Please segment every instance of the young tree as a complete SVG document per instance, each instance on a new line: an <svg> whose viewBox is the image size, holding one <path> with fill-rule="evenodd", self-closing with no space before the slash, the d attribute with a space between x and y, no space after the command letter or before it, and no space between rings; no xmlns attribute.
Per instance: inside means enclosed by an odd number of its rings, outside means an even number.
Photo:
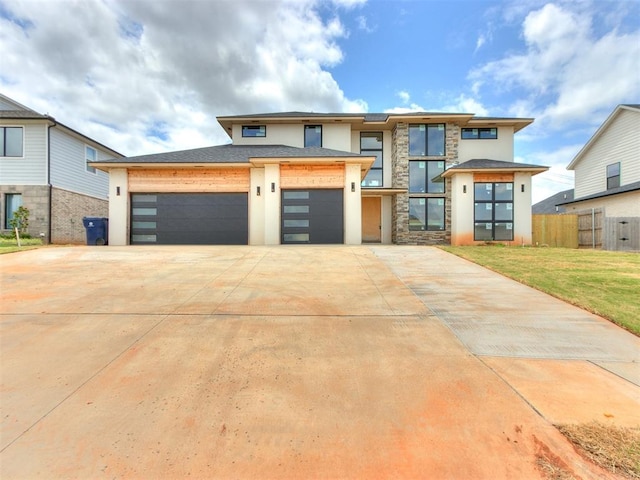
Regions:
<svg viewBox="0 0 640 480"><path fill-rule="evenodd" d="M29 224L29 215L30 213L27 207L21 206L13 213L13 218L9 221L9 226L15 231L16 227L20 235L24 236L27 232Z"/></svg>

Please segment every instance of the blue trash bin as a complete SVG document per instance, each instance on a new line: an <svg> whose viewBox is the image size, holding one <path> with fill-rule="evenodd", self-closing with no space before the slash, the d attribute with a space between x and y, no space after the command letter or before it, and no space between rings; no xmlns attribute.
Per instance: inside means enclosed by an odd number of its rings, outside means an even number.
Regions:
<svg viewBox="0 0 640 480"><path fill-rule="evenodd" d="M83 224L86 230L87 245L106 245L108 242L108 218L100 217L83 217Z"/></svg>

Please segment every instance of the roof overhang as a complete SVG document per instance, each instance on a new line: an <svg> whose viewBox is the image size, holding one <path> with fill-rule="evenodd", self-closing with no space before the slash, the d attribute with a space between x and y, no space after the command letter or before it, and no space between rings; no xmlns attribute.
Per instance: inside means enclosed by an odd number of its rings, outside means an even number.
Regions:
<svg viewBox="0 0 640 480"><path fill-rule="evenodd" d="M169 169L189 169L187 168L208 169L235 168L249 168L253 165L249 163L172 163L165 162L149 163L120 162L88 162L88 165L93 167L99 170L107 172L113 169L127 169L146 170Z"/></svg>
<svg viewBox="0 0 640 480"><path fill-rule="evenodd" d="M372 197L387 196L399 194L408 193L408 189L404 188L361 188L361 197Z"/></svg>
<svg viewBox="0 0 640 480"><path fill-rule="evenodd" d="M450 168L441 174L440 176L445 178L454 176L455 174L464 173L530 173L534 175L545 172L550 168L546 167L517 167L515 168Z"/></svg>

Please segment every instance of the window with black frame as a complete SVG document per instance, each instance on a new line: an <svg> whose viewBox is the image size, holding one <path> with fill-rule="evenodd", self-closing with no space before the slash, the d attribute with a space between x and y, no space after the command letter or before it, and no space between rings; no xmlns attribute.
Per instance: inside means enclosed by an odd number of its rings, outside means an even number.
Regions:
<svg viewBox="0 0 640 480"><path fill-rule="evenodd" d="M445 135L446 131L445 124L441 123L439 124L413 124L409 125L409 156L445 156Z"/></svg>
<svg viewBox="0 0 640 480"><path fill-rule="evenodd" d="M322 125L304 125L304 147L322 147Z"/></svg>
<svg viewBox="0 0 640 480"><path fill-rule="evenodd" d="M441 176L445 168L445 161L428 161L410 160L409 165L409 231L440 231L445 229L445 197L432 195L445 194L445 182Z"/></svg>
<svg viewBox="0 0 640 480"><path fill-rule="evenodd" d="M479 241L509 241L513 240L513 183L509 182L485 182L485 183L474 183L474 240Z"/></svg>
<svg viewBox="0 0 640 480"><path fill-rule="evenodd" d="M607 185L607 190L619 187L620 185L620 162L616 162L618 163L611 164L607 166L607 177L606 181Z"/></svg>
<svg viewBox="0 0 640 480"><path fill-rule="evenodd" d="M360 153L364 155L377 157L374 162L362 183L361 186L365 188L379 188L383 186L383 132L361 132L360 141Z"/></svg>

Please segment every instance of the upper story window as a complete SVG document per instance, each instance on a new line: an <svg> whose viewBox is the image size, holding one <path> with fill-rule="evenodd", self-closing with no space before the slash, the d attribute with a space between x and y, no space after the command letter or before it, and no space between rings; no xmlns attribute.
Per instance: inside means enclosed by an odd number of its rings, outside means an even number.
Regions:
<svg viewBox="0 0 640 480"><path fill-rule="evenodd" d="M445 124L413 124L409 125L409 156L445 156Z"/></svg>
<svg viewBox="0 0 640 480"><path fill-rule="evenodd" d="M369 188L382 187L383 183L383 132L361 132L360 139L360 153L369 156L375 156L376 159L366 176L361 185L362 187Z"/></svg>
<svg viewBox="0 0 640 480"><path fill-rule="evenodd" d="M322 147L322 125L304 125L304 147Z"/></svg>
<svg viewBox="0 0 640 480"><path fill-rule="evenodd" d="M610 189L616 188L620 186L620 162L616 162L618 163L611 164L607 166L607 190Z"/></svg>
<svg viewBox="0 0 640 480"><path fill-rule="evenodd" d="M91 173L96 173L96 169L87 163L92 162L97 160L97 150L89 146L85 146L85 160L86 170Z"/></svg>
<svg viewBox="0 0 640 480"><path fill-rule="evenodd" d="M23 127L0 127L0 157L23 157Z"/></svg>
<svg viewBox="0 0 640 480"><path fill-rule="evenodd" d="M440 176L444 171L445 165L445 161L419 161L413 160L409 162L409 193L432 193L437 194L445 192L445 186L444 179Z"/></svg>
<svg viewBox="0 0 640 480"><path fill-rule="evenodd" d="M461 133L461 139L498 139L498 128L462 128Z"/></svg>
<svg viewBox="0 0 640 480"><path fill-rule="evenodd" d="M242 137L266 137L266 125L250 125L248 126L242 126Z"/></svg>

